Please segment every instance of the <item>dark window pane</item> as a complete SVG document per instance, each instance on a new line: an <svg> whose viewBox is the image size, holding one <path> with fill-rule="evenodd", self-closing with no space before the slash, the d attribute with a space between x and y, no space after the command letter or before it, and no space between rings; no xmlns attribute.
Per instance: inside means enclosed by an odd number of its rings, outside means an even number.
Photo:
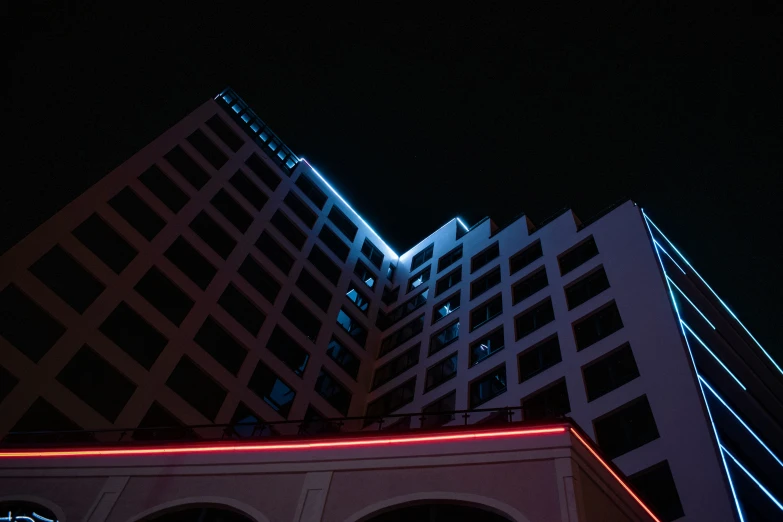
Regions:
<svg viewBox="0 0 783 522"><path fill-rule="evenodd" d="M502 295L497 295L497 296L488 301L471 311L471 331L472 331L485 324L502 313Z"/></svg>
<svg viewBox="0 0 783 522"><path fill-rule="evenodd" d="M323 370L322 370L317 379L315 387L316 392L320 395L339 412L344 415L348 415L352 395L335 377Z"/></svg>
<svg viewBox="0 0 783 522"><path fill-rule="evenodd" d="M474 342L470 346L470 366L473 366L493 355L501 350L505 347L504 338L504 330L502 327Z"/></svg>
<svg viewBox="0 0 783 522"><path fill-rule="evenodd" d="M281 181L281 177L256 154L254 152L245 162L248 167L263 183L274 191L277 188Z"/></svg>
<svg viewBox="0 0 783 522"><path fill-rule="evenodd" d="M303 270L296 282L297 287L299 287L307 297L311 299L316 305L324 311L327 311L332 298L332 294L314 277L306 270Z"/></svg>
<svg viewBox="0 0 783 522"><path fill-rule="evenodd" d="M522 404L524 420L534 420L552 418L560 418L571 411L567 388L566 381L563 379L556 383L523 399Z"/></svg>
<svg viewBox="0 0 783 522"><path fill-rule="evenodd" d="M382 310L379 310L378 317L376 323L379 328L385 330L394 324L403 319L426 304L429 293L429 289L425 289L397 307L387 314L384 314Z"/></svg>
<svg viewBox="0 0 783 522"><path fill-rule="evenodd" d="M365 315L367 315L369 307L370 302L368 297L360 291L360 290L354 283L350 283L346 296L356 307L360 311Z"/></svg>
<svg viewBox="0 0 783 522"><path fill-rule="evenodd" d="M501 276L500 267L497 267L483 276L477 279L471 283L471 299L472 299L481 295L501 282Z"/></svg>
<svg viewBox="0 0 783 522"><path fill-rule="evenodd" d="M276 326L271 335L266 345L269 350L282 361L298 376L302 376L305 370L309 357L309 353L297 343L280 327Z"/></svg>
<svg viewBox="0 0 783 522"><path fill-rule="evenodd" d="M388 353L417 335L423 330L424 322L424 315L422 314L382 340L378 358Z"/></svg>
<svg viewBox="0 0 783 522"><path fill-rule="evenodd" d="M460 267L455 270L444 276L436 282L436 295L439 295L443 293L460 282L461 282L462 278L462 267Z"/></svg>
<svg viewBox="0 0 783 522"><path fill-rule="evenodd" d="M461 298L460 290L455 293L455 294L435 305L433 309L432 318L432 324L448 316L460 308Z"/></svg>
<svg viewBox="0 0 783 522"><path fill-rule="evenodd" d="M299 434L305 434L309 435L325 433L338 433L341 431L341 427L338 423L326 420L325 416L320 413L310 405L307 409L304 418L304 422L299 425Z"/></svg>
<svg viewBox="0 0 783 522"><path fill-rule="evenodd" d="M146 239L151 241L165 226L165 221L157 214L130 188L126 187L109 201L109 205Z"/></svg>
<svg viewBox="0 0 783 522"><path fill-rule="evenodd" d="M513 285L512 290L512 304L515 305L533 295L548 285L548 278L544 267L541 268L532 273Z"/></svg>
<svg viewBox="0 0 783 522"><path fill-rule="evenodd" d="M624 327L616 304L613 302L607 306L585 318L581 319L575 323L573 327L578 351L586 348Z"/></svg>
<svg viewBox="0 0 783 522"><path fill-rule="evenodd" d="M296 394L295 390L290 387L283 381L267 366L260 360L248 384L248 388L261 398L284 418L287 418Z"/></svg>
<svg viewBox="0 0 783 522"><path fill-rule="evenodd" d="M559 344L559 340L557 336L553 336L526 350L518 356L518 360L520 379L520 383L527 380L560 362L562 359Z"/></svg>
<svg viewBox="0 0 783 522"><path fill-rule="evenodd" d="M146 369L150 369L166 345L167 339L124 302L121 302L100 327L100 331L113 342Z"/></svg>
<svg viewBox="0 0 783 522"><path fill-rule="evenodd" d="M299 301L295 297L290 296L283 310L283 315L312 342L315 342L321 327L321 321L308 309Z"/></svg>
<svg viewBox="0 0 783 522"><path fill-rule="evenodd" d="M418 364L421 348L421 343L418 343L407 350L400 355L392 359L378 368L375 372L372 387L374 389L388 382Z"/></svg>
<svg viewBox="0 0 783 522"><path fill-rule="evenodd" d="M241 171L237 171L230 179L230 183L257 210L261 210L268 200L270 198L258 187Z"/></svg>
<svg viewBox="0 0 783 522"><path fill-rule="evenodd" d="M513 274L524 268L537 259L543 256L543 253L540 240L536 240L536 241L511 257L509 261L510 269L510 273Z"/></svg>
<svg viewBox="0 0 783 522"><path fill-rule="evenodd" d="M197 163L179 146L176 146L164 156L167 161L193 186L197 189L201 189L210 179L209 174Z"/></svg>
<svg viewBox="0 0 783 522"><path fill-rule="evenodd" d="M25 294L14 285L10 283L0 294L0 334L10 343L32 360L37 363L58 340L65 331L65 328Z"/></svg>
<svg viewBox="0 0 783 522"><path fill-rule="evenodd" d="M194 341L227 370L234 375L237 375L246 356L247 350L227 332L225 328L216 321L212 316L208 316L194 338Z"/></svg>
<svg viewBox="0 0 783 522"><path fill-rule="evenodd" d="M470 408L476 408L497 396L505 392L507 388L506 379L506 371L505 364L494 369L490 372L474 381L469 384L470 396Z"/></svg>
<svg viewBox="0 0 783 522"><path fill-rule="evenodd" d="M214 421L226 396L226 391L191 360L188 356L183 356L167 380L166 385L202 414L210 420Z"/></svg>
<svg viewBox="0 0 783 522"><path fill-rule="evenodd" d="M205 212L201 211L193 220L190 224L190 228L219 255L226 260L236 245L236 240L233 238Z"/></svg>
<svg viewBox="0 0 783 522"><path fill-rule="evenodd" d="M554 312L552 306L551 301L548 297L546 300L536 305L515 318L516 341L528 335L554 320Z"/></svg>
<svg viewBox="0 0 783 522"><path fill-rule="evenodd" d="M273 436L278 434L276 430L264 421L262 417L246 406L244 403L240 402L231 420L233 435L240 438L262 437Z"/></svg>
<svg viewBox="0 0 783 522"><path fill-rule="evenodd" d="M5 368L2 366L0 366L0 403L9 395L16 385L18 383L18 379Z"/></svg>
<svg viewBox="0 0 783 522"><path fill-rule="evenodd" d="M163 173L157 165L153 165L139 176L139 180L159 199L171 210L176 213L183 208L190 198L182 189L167 176Z"/></svg>
<svg viewBox="0 0 783 522"><path fill-rule="evenodd" d="M613 459L658 438L659 434L649 403L645 395L627 404L613 412L593 422L597 441L599 445L606 455Z"/></svg>
<svg viewBox="0 0 783 522"><path fill-rule="evenodd" d="M471 258L471 273L478 270L499 256L499 243L495 241L495 243L483 251Z"/></svg>
<svg viewBox="0 0 783 522"><path fill-rule="evenodd" d="M333 337L330 342L327 348L327 355L333 360L352 378L356 380L358 376L361 361L356 355L347 348L337 338Z"/></svg>
<svg viewBox="0 0 783 522"><path fill-rule="evenodd" d="M319 209L323 209L324 206L327 200L327 197L306 174L302 173L298 178L295 183L302 191Z"/></svg>
<svg viewBox="0 0 783 522"><path fill-rule="evenodd" d="M407 291L409 292L414 289L429 281L431 272L431 266L429 266L424 269L410 278L408 282Z"/></svg>
<svg viewBox="0 0 783 522"><path fill-rule="evenodd" d="M223 308L241 325L254 336L257 336L265 319L265 315L243 294L232 284L229 285L218 300L218 304Z"/></svg>
<svg viewBox="0 0 783 522"><path fill-rule="evenodd" d="M460 325L459 321L457 321L445 327L431 336L430 340L429 355L436 353L452 343L458 340L459 336Z"/></svg>
<svg viewBox="0 0 783 522"><path fill-rule="evenodd" d="M569 310L587 301L610 287L609 282L603 267L584 277L566 288L565 292Z"/></svg>
<svg viewBox="0 0 783 522"><path fill-rule="evenodd" d="M591 235L589 238L567 252L558 256L558 260L561 272L561 275L565 275L599 253L595 241Z"/></svg>
<svg viewBox="0 0 783 522"><path fill-rule="evenodd" d="M294 262L294 258L282 247L264 230L255 244L255 245L273 264L286 274L290 272Z"/></svg>
<svg viewBox="0 0 783 522"><path fill-rule="evenodd" d="M236 202L225 190L221 189L211 200L212 205L230 222L240 231L244 233L252 222L252 218L249 213Z"/></svg>
<svg viewBox="0 0 783 522"><path fill-rule="evenodd" d="M122 272L135 257L137 253L136 249L132 246L102 219L97 214L93 214L73 231L73 235L92 252L116 273Z"/></svg>
<svg viewBox="0 0 783 522"><path fill-rule="evenodd" d="M164 255L198 286L202 289L206 289L209 284L218 270L210 263L191 245L184 238L180 237L166 250Z"/></svg>
<svg viewBox="0 0 783 522"><path fill-rule="evenodd" d="M158 269L153 266L135 286L135 290L175 325L179 326L190 311L193 305L193 300L186 294Z"/></svg>
<svg viewBox="0 0 783 522"><path fill-rule="evenodd" d="M366 415L369 417L381 417L394 412L405 405L413 401L415 390L415 377L392 389L392 390L381 397L372 402L368 405Z"/></svg>
<svg viewBox="0 0 783 522"><path fill-rule="evenodd" d="M243 262L238 271L241 276L263 296L273 305L281 287L279 283L267 272L261 266L252 256L248 255Z"/></svg>
<svg viewBox="0 0 783 522"><path fill-rule="evenodd" d="M368 269L361 261L357 261L357 263L354 270L354 274L371 289L374 288L377 281L377 276Z"/></svg>
<svg viewBox="0 0 783 522"><path fill-rule="evenodd" d="M432 258L434 250L434 244L431 244L425 248L421 251L414 255L411 262L411 266L410 270L412 271L416 269L421 266Z"/></svg>
<svg viewBox="0 0 783 522"><path fill-rule="evenodd" d="M164 441L177 440L188 440L197 439L198 437L191 429L184 427L180 421L156 402L153 403L139 424L137 429L133 430L132 439L139 441L145 441L160 440Z"/></svg>
<svg viewBox="0 0 783 522"><path fill-rule="evenodd" d="M76 311L83 313L104 290L105 286L58 245L57 245L39 259L28 269L34 275Z"/></svg>
<svg viewBox="0 0 783 522"><path fill-rule="evenodd" d="M10 430L11 432L2 441L11 443L30 442L40 443L45 442L78 442L91 440L93 435L83 432L68 434L61 433L53 434L46 434L15 435L14 432L26 432L49 431L58 432L84 429L42 398L39 397Z"/></svg>
<svg viewBox="0 0 783 522"><path fill-rule="evenodd" d="M58 375L57 380L110 422L114 422L133 394L137 386L127 377L106 361L88 346L84 344L71 359Z"/></svg>
<svg viewBox="0 0 783 522"><path fill-rule="evenodd" d="M456 352L439 361L439 362L427 369L424 390L426 392L455 377L457 373L458 357L458 353Z"/></svg>
<svg viewBox="0 0 783 522"><path fill-rule="evenodd" d="M354 240L358 230L358 228L340 209L333 205L328 216L329 218L341 232L343 232L350 241Z"/></svg>
<svg viewBox="0 0 783 522"><path fill-rule="evenodd" d="M343 242L328 226L324 225L321 230L318 236L324 243L340 260L345 261L349 255L350 247Z"/></svg>
<svg viewBox="0 0 783 522"><path fill-rule="evenodd" d="M244 140L232 130L230 126L219 116L217 114L207 120L206 124L214 134L224 142L232 151L237 152L244 143Z"/></svg>
<svg viewBox="0 0 783 522"><path fill-rule="evenodd" d="M434 402L426 406L422 410L422 428L434 428L446 424L454 419L453 411L455 410L456 398L456 391L452 391Z"/></svg>
<svg viewBox="0 0 783 522"><path fill-rule="evenodd" d="M305 243L307 236L279 209L272 217L270 221L275 228L282 233L282 234L293 246L299 250L301 250Z"/></svg>
<svg viewBox="0 0 783 522"><path fill-rule="evenodd" d="M645 503L664 521L672 521L685 516L676 486L667 460L627 477L629 481Z"/></svg>
<svg viewBox="0 0 783 522"><path fill-rule="evenodd" d="M592 401L629 382L639 376L639 372L630 345L626 343L609 354L583 368L583 374L588 397L588 401Z"/></svg>
<svg viewBox="0 0 783 522"><path fill-rule="evenodd" d="M336 285L342 272L339 266L332 261L317 245L314 245L308 257L308 261L329 281Z"/></svg>
<svg viewBox="0 0 783 522"><path fill-rule="evenodd" d="M383 261L384 256L380 250L372 243L367 239L365 239L361 251L373 265L380 269Z"/></svg>
<svg viewBox="0 0 783 522"><path fill-rule="evenodd" d="M317 220L317 214L311 210L310 207L292 192L289 192L285 197L284 202L302 221L306 225L311 229Z"/></svg>
<svg viewBox="0 0 783 522"><path fill-rule="evenodd" d="M228 158L201 130L197 130L187 137L187 141L216 169L220 169L226 162Z"/></svg>
<svg viewBox="0 0 783 522"><path fill-rule="evenodd" d="M363 325L352 317L342 308L338 313L337 322L356 343L364 349L367 337L367 330Z"/></svg>
<svg viewBox="0 0 783 522"><path fill-rule="evenodd" d="M459 245L451 251L443 256L438 260L438 272L446 268L455 262L461 259L463 254L463 245Z"/></svg>

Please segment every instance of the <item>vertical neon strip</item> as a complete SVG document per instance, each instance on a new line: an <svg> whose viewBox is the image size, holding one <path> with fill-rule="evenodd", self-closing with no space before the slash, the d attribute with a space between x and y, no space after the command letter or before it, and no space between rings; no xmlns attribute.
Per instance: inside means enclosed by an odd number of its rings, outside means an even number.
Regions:
<svg viewBox="0 0 783 522"><path fill-rule="evenodd" d="M783 504L776 499L769 490L765 487L738 461L725 447L721 445L721 450L732 459L737 466L769 497L775 504L779 509L783 510Z"/></svg>
<svg viewBox="0 0 783 522"><path fill-rule="evenodd" d="M681 320L681 323L688 331L703 347L721 366L737 383L745 392L747 389L742 383L704 342L685 322Z"/></svg>
<svg viewBox="0 0 783 522"><path fill-rule="evenodd" d="M712 328L714 331L716 328L712 323L688 297L674 282L671 278L667 276L667 279L671 285L673 285L678 291L691 305L701 316Z"/></svg>

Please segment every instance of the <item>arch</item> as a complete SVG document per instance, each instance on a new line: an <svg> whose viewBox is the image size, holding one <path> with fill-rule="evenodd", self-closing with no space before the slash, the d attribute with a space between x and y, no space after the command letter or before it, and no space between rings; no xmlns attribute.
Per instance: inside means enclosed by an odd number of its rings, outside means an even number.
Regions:
<svg viewBox="0 0 783 522"><path fill-rule="evenodd" d="M56 516L58 522L66 522L66 515L62 508L53 502L47 499L33 495L25 495L6 495L0 497L0 503L11 502L25 502L39 505L46 508Z"/></svg>
<svg viewBox="0 0 783 522"><path fill-rule="evenodd" d="M507 518L515 522L531 522L527 517L514 507L495 499L473 494L449 492L421 492L400 496L377 502L363 508L346 519L345 522L362 522L390 508L403 507L414 504L429 501L447 501L457 504L467 505L485 509Z"/></svg>
<svg viewBox="0 0 783 522"><path fill-rule="evenodd" d="M231 498L211 496L201 496L199 497L189 497L177 499L162 503L157 505L129 518L126 522L138 522L149 516L167 511L173 511L179 507L226 507L247 517L255 522L271 522L268 518L255 508L244 503Z"/></svg>

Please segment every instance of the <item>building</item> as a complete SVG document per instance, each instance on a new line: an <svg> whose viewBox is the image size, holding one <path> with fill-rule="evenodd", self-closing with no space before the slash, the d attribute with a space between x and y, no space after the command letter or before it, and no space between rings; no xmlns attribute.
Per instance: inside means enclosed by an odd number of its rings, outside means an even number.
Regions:
<svg viewBox="0 0 783 522"><path fill-rule="evenodd" d="M40 443L75 444L84 440L121 444L130 441L282 435L338 431L440 429L469 424L525 423L570 417L623 473L662 520L773 520L781 516L783 492L783 370L646 214L630 200L587 223L567 211L536 227L524 215L501 229L488 218L468 227L457 217L402 254L395 253L307 161L296 156L229 88L194 111L34 231L0 258L0 431L8 448ZM0 464L5 477L16 477L19 459L10 457Z"/></svg>

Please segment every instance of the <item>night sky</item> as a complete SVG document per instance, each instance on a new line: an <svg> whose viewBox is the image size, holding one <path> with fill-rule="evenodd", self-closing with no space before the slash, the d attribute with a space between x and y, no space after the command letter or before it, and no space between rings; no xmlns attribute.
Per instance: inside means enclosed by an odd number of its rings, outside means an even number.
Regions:
<svg viewBox="0 0 783 522"><path fill-rule="evenodd" d="M399 254L458 214L470 225L488 215L501 226L523 211L536 223L569 206L584 220L627 196L643 206L765 346L782 360L783 240L780 200L783 193L783 9L773 0L688 8L677 2L653 12L643 1L576 8L538 6L519 11L491 11L480 3L463 12L431 11L386 3L364 12L314 12L256 2L252 10L215 6L209 11L175 10L111 11L105 6L75 8L67 2L26 2L10 7L10 80L4 103L5 151L0 251L4 251L127 158L227 85L232 86L297 154L310 160Z"/></svg>

